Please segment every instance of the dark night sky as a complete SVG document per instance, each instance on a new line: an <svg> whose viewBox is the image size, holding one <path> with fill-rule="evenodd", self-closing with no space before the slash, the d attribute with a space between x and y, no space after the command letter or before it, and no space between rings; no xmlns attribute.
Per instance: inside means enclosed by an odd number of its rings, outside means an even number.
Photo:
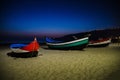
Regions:
<svg viewBox="0 0 120 80"><path fill-rule="evenodd" d="M31 36L35 35L40 36L44 36L49 35L47 36L53 35L55 36L67 34L76 33L80 32L93 30L98 29L102 29L120 25L120 11L119 2L115 0L4 0L0 2L0 10L1 8L0 16L0 36L4 37L9 36L18 36L22 35Z"/></svg>

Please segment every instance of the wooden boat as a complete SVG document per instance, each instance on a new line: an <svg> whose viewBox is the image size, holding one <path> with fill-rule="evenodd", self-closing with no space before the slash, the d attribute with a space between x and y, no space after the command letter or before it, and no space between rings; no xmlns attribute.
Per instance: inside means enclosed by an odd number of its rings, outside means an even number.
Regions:
<svg viewBox="0 0 120 80"><path fill-rule="evenodd" d="M71 41L67 41L67 42L55 40L47 38L46 39L46 44L47 44L49 48L54 49L76 49L81 50L85 48L87 46L88 42L88 37L83 37L85 38L75 39Z"/></svg>
<svg viewBox="0 0 120 80"><path fill-rule="evenodd" d="M108 46L111 42L111 39L109 38L101 38L97 40L91 40L88 45L90 47L104 47Z"/></svg>
<svg viewBox="0 0 120 80"><path fill-rule="evenodd" d="M35 41L33 41L27 45L25 44L11 44L10 47L12 51L13 56L18 57L34 57L38 55L39 47L40 47L38 42L37 41L35 37L34 40Z"/></svg>

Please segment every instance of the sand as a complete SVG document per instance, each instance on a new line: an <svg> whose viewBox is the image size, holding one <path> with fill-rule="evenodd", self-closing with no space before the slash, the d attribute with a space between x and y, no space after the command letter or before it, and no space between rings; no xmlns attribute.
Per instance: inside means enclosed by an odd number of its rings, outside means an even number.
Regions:
<svg viewBox="0 0 120 80"><path fill-rule="evenodd" d="M0 48L0 80L120 80L120 48L119 46L115 44L111 44L110 46L102 48L85 48L83 51L79 50L53 50L42 48L46 46L41 46L39 53L40 54L38 57L26 58L17 58L6 55L12 51L9 49L9 45L1 45Z"/></svg>

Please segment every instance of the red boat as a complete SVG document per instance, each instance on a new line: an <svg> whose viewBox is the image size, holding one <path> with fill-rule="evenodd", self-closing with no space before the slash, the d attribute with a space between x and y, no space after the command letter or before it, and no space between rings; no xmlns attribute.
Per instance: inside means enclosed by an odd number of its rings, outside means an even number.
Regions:
<svg viewBox="0 0 120 80"><path fill-rule="evenodd" d="M15 56L31 57L36 56L38 55L39 47L40 49L39 43L38 43L36 38L34 38L34 41L33 41L27 45L25 44L11 44L10 47L12 51L12 54L13 52Z"/></svg>
<svg viewBox="0 0 120 80"><path fill-rule="evenodd" d="M111 42L111 38L101 38L97 40L93 40L89 41L89 42L88 46L91 47L103 47L108 46Z"/></svg>

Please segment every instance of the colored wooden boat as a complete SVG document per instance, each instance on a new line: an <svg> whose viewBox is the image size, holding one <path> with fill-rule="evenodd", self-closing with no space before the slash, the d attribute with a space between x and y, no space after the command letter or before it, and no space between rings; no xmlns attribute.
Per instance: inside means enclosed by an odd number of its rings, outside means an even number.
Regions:
<svg viewBox="0 0 120 80"><path fill-rule="evenodd" d="M76 49L81 50L85 48L87 46L88 42L88 37L86 37L79 39L75 39L71 41L66 41L68 42L54 40L47 38L46 39L46 44L47 44L49 48L54 49Z"/></svg>
<svg viewBox="0 0 120 80"><path fill-rule="evenodd" d="M88 45L90 47L104 47L108 46L111 42L111 39L109 38L100 38L102 39L95 40L91 40Z"/></svg>
<svg viewBox="0 0 120 80"><path fill-rule="evenodd" d="M36 39L35 37L34 40L35 41L33 41L27 45L25 44L11 44L10 47L14 56L19 57L19 56L22 57L33 57L38 55L39 48L40 48L39 44Z"/></svg>

